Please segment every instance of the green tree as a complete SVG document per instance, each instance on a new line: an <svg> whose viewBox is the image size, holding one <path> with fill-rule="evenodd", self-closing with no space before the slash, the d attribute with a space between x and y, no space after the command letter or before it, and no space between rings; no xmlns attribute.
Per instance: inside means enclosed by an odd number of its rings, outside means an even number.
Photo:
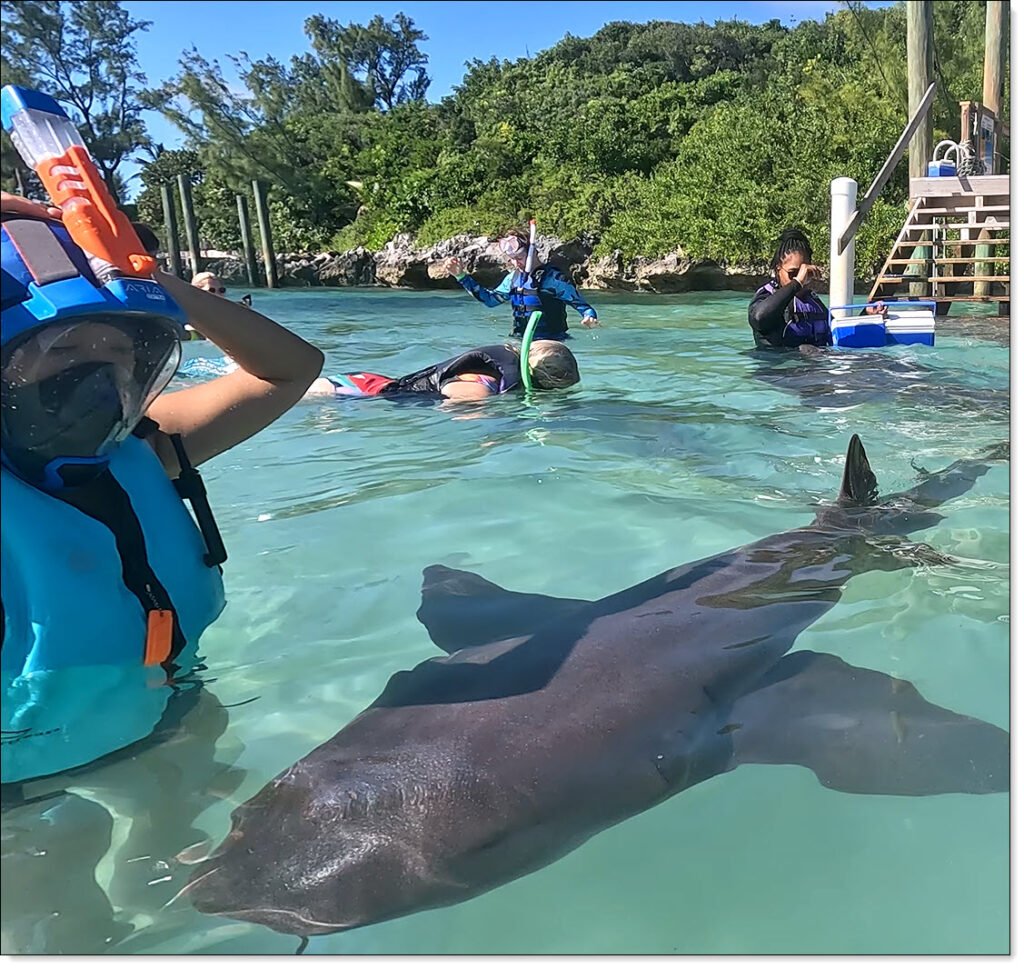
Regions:
<svg viewBox="0 0 1024 969"><path fill-rule="evenodd" d="M137 64L135 35L151 26L149 22L133 19L120 3L108 0L2 0L3 47L0 55L5 81L37 88L58 99L76 123L91 153L116 198L124 191L118 176L122 164L150 143L141 114L140 86L145 79ZM5 180L16 164L5 141L3 165Z"/></svg>
<svg viewBox="0 0 1024 969"><path fill-rule="evenodd" d="M763 266L783 226L806 226L818 251L826 250L830 179L843 173L868 186L906 122L906 15L903 3L876 9L851 1L822 20L798 23L611 23L588 39L569 36L535 57L471 62L457 88L437 105L425 102L425 58L417 46L424 37L407 18L344 26L320 16L305 22L311 49L285 65L272 60L236 63L247 93L231 91L217 68L193 54L184 58L181 76L160 94L165 111L186 131L201 168L196 193L243 189L256 173L272 184L274 229L281 249L364 244L377 249L399 230L429 243L463 231L491 233L533 214L546 232L594 241L601 252L620 248L627 257L681 250L692 257ZM984 32L984 4L978 0L951 0L936 6L936 65L942 93L935 109L934 137L959 137L959 100L979 99ZM858 266L863 275L877 268L907 212L906 164L898 168L858 238Z"/></svg>
<svg viewBox="0 0 1024 969"><path fill-rule="evenodd" d="M426 70L427 57L419 48L419 43L428 39L405 13L399 13L388 23L378 14L365 26L355 23L344 26L335 21L316 14L305 22L305 31L322 64L340 65L343 78L358 78L376 105L382 110L389 110L402 103L423 100L430 82Z"/></svg>

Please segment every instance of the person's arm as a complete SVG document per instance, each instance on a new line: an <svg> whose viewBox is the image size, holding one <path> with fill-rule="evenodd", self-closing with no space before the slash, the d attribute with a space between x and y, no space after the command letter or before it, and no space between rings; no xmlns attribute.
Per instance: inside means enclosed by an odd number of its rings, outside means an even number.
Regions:
<svg viewBox="0 0 1024 969"><path fill-rule="evenodd" d="M287 329L247 307L203 291L167 273L157 272L154 276L184 311L192 324L238 363L238 370L189 389L163 394L154 401L146 415L158 423L163 434L180 434L192 463L197 465L253 436L291 408L320 374L324 359L322 352ZM157 451L170 473L174 473L173 451L158 443Z"/></svg>
<svg viewBox="0 0 1024 969"><path fill-rule="evenodd" d="M748 308L748 322L757 333L767 338L780 335L786 326L785 311L803 285L795 280L771 292L761 291L756 293Z"/></svg>
<svg viewBox="0 0 1024 969"><path fill-rule="evenodd" d="M574 285L560 271L552 269L546 273L540 287L544 291L548 292L580 312L582 324L587 327L599 326L597 311L585 301Z"/></svg>
<svg viewBox="0 0 1024 969"><path fill-rule="evenodd" d="M489 289L481 285L467 273L455 274L456 281L469 293L486 306L493 308L507 301L510 295L510 285L513 274L509 273L495 289Z"/></svg>
<svg viewBox="0 0 1024 969"><path fill-rule="evenodd" d="M483 383L458 380L452 380L445 383L440 389L442 396L452 400L481 400L492 396L492 391Z"/></svg>

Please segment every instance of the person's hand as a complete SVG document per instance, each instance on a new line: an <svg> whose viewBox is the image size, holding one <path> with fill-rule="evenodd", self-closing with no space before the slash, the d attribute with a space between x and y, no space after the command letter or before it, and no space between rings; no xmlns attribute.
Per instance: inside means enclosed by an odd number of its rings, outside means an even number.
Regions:
<svg viewBox="0 0 1024 969"><path fill-rule="evenodd" d="M807 286L810 280L820 279L822 274L821 268L816 265L804 262L801 266L795 278L802 286Z"/></svg>
<svg viewBox="0 0 1024 969"><path fill-rule="evenodd" d="M62 215L61 209L51 205L46 205L6 192L0 192L0 211L13 214L45 219L61 219Z"/></svg>
<svg viewBox="0 0 1024 969"><path fill-rule="evenodd" d="M453 256L447 259L442 262L442 267L449 275L456 276L465 273L465 269L462 263L458 258Z"/></svg>
<svg viewBox="0 0 1024 969"><path fill-rule="evenodd" d="M581 322L583 326L589 329L600 326L599 319L595 316L587 315L582 317Z"/></svg>

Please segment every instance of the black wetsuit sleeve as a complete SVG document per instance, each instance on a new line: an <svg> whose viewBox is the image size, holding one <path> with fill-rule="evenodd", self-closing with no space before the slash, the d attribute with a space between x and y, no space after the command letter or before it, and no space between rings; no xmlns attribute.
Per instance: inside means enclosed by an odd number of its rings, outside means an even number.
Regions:
<svg viewBox="0 0 1024 969"><path fill-rule="evenodd" d="M795 280L771 293L760 290L753 298L748 309L748 323L756 333L771 341L779 340L786 325L785 310L803 286Z"/></svg>

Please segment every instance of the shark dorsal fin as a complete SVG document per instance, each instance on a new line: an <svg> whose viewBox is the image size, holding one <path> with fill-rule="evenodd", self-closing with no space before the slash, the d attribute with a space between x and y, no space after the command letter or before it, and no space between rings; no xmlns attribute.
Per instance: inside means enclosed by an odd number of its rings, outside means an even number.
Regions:
<svg viewBox="0 0 1024 969"><path fill-rule="evenodd" d="M877 480L871 468L859 436L855 434L851 437L848 447L843 477L838 500L839 504L862 506L874 505L878 499L878 489Z"/></svg>

